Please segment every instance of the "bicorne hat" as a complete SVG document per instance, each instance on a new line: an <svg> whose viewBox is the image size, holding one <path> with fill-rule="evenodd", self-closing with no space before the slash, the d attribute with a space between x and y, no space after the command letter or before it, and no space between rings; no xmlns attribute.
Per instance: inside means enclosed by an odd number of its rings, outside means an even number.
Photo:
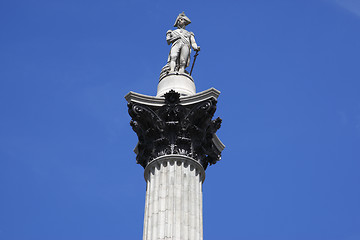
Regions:
<svg viewBox="0 0 360 240"><path fill-rule="evenodd" d="M174 27L177 27L178 23L177 25L179 19L181 18L185 20L185 25L187 25L191 23L191 20L186 16L184 12L183 12L179 14L176 19L174 25Z"/></svg>

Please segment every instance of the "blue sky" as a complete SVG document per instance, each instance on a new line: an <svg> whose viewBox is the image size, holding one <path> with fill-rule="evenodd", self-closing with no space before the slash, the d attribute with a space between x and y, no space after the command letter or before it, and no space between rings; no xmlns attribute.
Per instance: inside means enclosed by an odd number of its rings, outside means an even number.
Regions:
<svg viewBox="0 0 360 240"><path fill-rule="evenodd" d="M193 74L198 92L213 87L221 91L215 116L224 119L218 135L226 146L221 162L208 168L203 192L204 202L204 239L289 240L356 240L360 239L360 34L360 2L356 0L294 0L182 1L178 3L166 1L120 1L106 0L20 1L0 1L0 111L0 240L90 240L141 239L146 188L141 165L136 164L133 150L138 140L130 125L124 95L130 91L155 96L160 70L166 62L169 48L165 40L166 30L171 29L177 15L184 10L193 22L187 28L194 33L201 50Z"/></svg>

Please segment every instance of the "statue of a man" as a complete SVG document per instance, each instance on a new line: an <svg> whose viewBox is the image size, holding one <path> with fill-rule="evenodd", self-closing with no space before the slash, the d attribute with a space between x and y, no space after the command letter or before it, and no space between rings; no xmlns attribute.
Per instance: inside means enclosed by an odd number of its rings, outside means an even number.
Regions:
<svg viewBox="0 0 360 240"><path fill-rule="evenodd" d="M175 22L174 27L178 28L175 30L168 30L166 34L166 40L169 45L172 44L168 59L168 63L163 67L160 77L163 75L174 72L185 73L185 69L190 63L190 57L191 47L196 51L200 51L200 46L197 45L195 41L194 34L184 29L186 26L191 23L190 19L183 13L179 14Z"/></svg>

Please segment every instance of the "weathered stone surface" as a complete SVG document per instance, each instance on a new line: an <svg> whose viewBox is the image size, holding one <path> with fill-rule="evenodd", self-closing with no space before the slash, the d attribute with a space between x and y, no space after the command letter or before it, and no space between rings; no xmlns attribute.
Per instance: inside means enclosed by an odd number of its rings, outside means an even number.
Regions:
<svg viewBox="0 0 360 240"><path fill-rule="evenodd" d="M150 96L130 91L129 93L125 95L125 99L126 99L128 103L137 103L153 107L160 107L164 105L165 103L165 99L164 97L160 97ZM186 106L191 105L202 102L203 101L210 98L214 98L217 99L221 92L214 88L211 88L204 91L197 93L194 95L184 96L180 96L180 104Z"/></svg>
<svg viewBox="0 0 360 240"><path fill-rule="evenodd" d="M177 92L182 96L194 95L196 92L196 88L193 80L191 76L187 74L171 73L173 74L169 74L162 78L158 84L157 91L157 96L164 96L165 93L171 91L169 90L173 90Z"/></svg>
<svg viewBox="0 0 360 240"><path fill-rule="evenodd" d="M165 76L170 73L177 72L183 74L188 74L185 68L189 66L190 60L190 53L192 48L196 51L200 51L200 46L198 46L195 40L194 33L185 30L186 26L191 23L190 19L186 16L184 12L179 14L175 21L174 27L178 27L176 30L168 30L166 34L166 39L167 43L172 45L168 58L167 64L162 68L160 75L160 81Z"/></svg>
<svg viewBox="0 0 360 240"><path fill-rule="evenodd" d="M217 99L220 93L217 89L212 88L202 92L181 97L179 92L169 91L156 97L130 92L125 97L128 102L129 113L132 119L130 123L138 137L139 141L135 149L137 162L145 168L144 175L147 184L143 236L144 240L176 239L181 240L203 240L202 191L202 184L205 178L205 170L208 165L216 163L220 158L221 152L225 147L216 135L216 131L220 127L221 119L212 119L216 110Z"/></svg>
<svg viewBox="0 0 360 240"><path fill-rule="evenodd" d="M152 160L165 155L177 154L191 157L197 161L206 169L208 165L215 164L221 157L221 152L224 147L220 140L216 137L215 133L221 127L221 118L211 120L216 110L217 98L211 97L200 100L193 104L183 105L180 102L180 94L174 91L170 91L164 95L164 105L158 106L138 103L133 101L128 102L129 113L132 118L130 124L138 136L139 141L136 148L137 158L137 162L145 168Z"/></svg>
<svg viewBox="0 0 360 240"><path fill-rule="evenodd" d="M146 167L144 174L147 185L144 222L143 239L146 240L176 239L181 240L203 240L202 197L202 183L205 177L205 173L202 166L191 158L181 155L168 155L157 158Z"/></svg>

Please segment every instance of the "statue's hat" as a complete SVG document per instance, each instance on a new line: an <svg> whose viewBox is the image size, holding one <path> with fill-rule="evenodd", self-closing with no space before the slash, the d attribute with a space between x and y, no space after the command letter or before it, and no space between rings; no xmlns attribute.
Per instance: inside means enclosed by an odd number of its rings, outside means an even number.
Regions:
<svg viewBox="0 0 360 240"><path fill-rule="evenodd" d="M181 18L185 20L185 25L187 25L191 23L191 20L186 16L184 12L183 12L178 15L174 24L174 27L177 27L178 20Z"/></svg>

